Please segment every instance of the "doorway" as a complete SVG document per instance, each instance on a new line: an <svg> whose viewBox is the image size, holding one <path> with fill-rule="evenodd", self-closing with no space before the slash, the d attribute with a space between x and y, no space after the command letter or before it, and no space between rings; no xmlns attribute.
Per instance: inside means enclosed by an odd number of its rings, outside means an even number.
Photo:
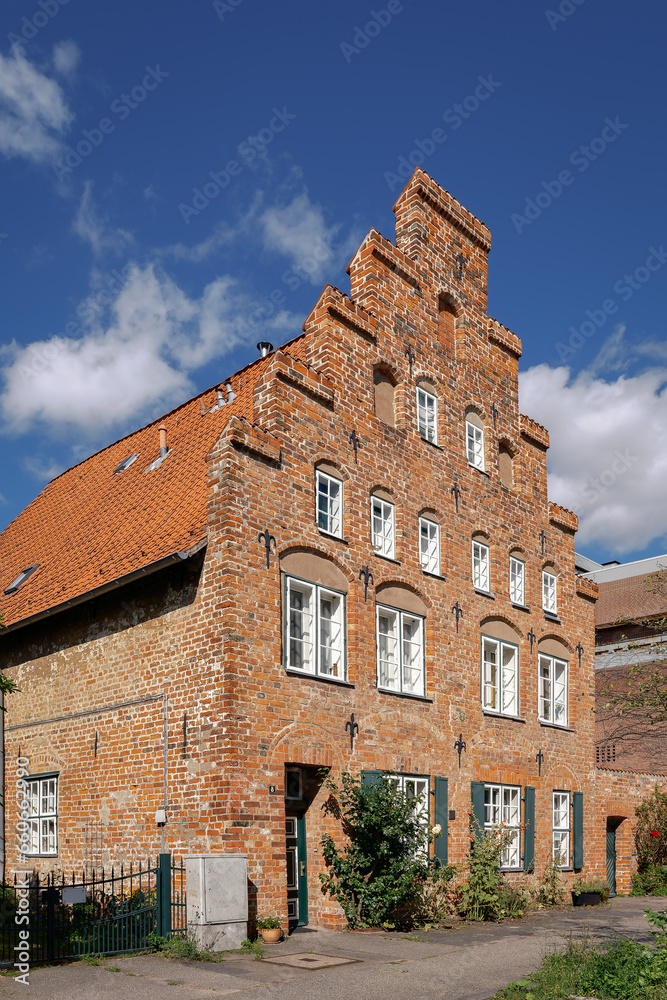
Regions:
<svg viewBox="0 0 667 1000"><path fill-rule="evenodd" d="M622 820L614 817L608 817L606 823L606 866L607 880L610 892L610 897L616 896L616 860L617 856L616 847L616 831Z"/></svg>
<svg viewBox="0 0 667 1000"><path fill-rule="evenodd" d="M297 927L306 926L309 921L307 833L308 810L321 787L323 780L323 768L288 763L285 768L285 817L287 896L289 928L290 933Z"/></svg>

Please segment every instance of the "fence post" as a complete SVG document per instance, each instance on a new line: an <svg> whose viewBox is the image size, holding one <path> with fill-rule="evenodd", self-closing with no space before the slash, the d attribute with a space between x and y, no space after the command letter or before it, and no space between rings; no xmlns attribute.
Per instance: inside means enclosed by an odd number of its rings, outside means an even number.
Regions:
<svg viewBox="0 0 667 1000"><path fill-rule="evenodd" d="M60 897L60 890L51 884L47 884L47 888L43 890L45 898L47 913L47 957L49 962L53 962L55 958L55 907Z"/></svg>
<svg viewBox="0 0 667 1000"><path fill-rule="evenodd" d="M157 882L157 910L158 936L166 938L170 937L172 929L171 914L171 873L172 861L170 853L161 853L159 857L159 866Z"/></svg>

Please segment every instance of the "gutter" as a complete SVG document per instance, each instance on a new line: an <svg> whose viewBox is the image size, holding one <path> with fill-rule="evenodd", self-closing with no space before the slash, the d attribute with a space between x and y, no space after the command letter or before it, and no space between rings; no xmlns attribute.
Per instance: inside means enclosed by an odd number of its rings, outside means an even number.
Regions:
<svg viewBox="0 0 667 1000"><path fill-rule="evenodd" d="M2 631L2 636L50 617L131 583L146 576L151 575L175 563L189 559L204 548L207 543L207 538L203 538L192 548L188 550L175 552L141 568L100 586L38 613L8 625Z"/></svg>

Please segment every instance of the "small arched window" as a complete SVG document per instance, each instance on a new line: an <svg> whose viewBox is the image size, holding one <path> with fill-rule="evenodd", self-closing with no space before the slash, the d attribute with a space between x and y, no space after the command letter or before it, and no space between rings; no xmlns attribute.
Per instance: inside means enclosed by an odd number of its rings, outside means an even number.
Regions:
<svg viewBox="0 0 667 1000"><path fill-rule="evenodd" d="M499 448L498 459L498 464L499 474L502 485L510 489L513 487L513 461L512 456L507 446L501 444Z"/></svg>
<svg viewBox="0 0 667 1000"><path fill-rule="evenodd" d="M449 355L454 355L455 351L455 326L456 316L452 304L446 295L440 294L438 302L438 326L439 338Z"/></svg>
<svg viewBox="0 0 667 1000"><path fill-rule="evenodd" d="M373 376L374 386L374 391L375 413L378 418L391 427L395 427L395 383L388 374L380 369L376 369Z"/></svg>
<svg viewBox="0 0 667 1000"><path fill-rule="evenodd" d="M469 464L478 469L485 471L484 425L480 415L476 412L471 410L466 413L465 425L467 457Z"/></svg>

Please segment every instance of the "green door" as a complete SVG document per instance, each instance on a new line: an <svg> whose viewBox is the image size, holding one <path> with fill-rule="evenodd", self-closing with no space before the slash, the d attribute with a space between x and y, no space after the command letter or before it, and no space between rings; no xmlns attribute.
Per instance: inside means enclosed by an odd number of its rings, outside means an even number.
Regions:
<svg viewBox="0 0 667 1000"><path fill-rule="evenodd" d="M608 881L610 892L610 897L616 896L616 827L612 828L609 821L607 825L606 838L607 842L606 859L607 883Z"/></svg>
<svg viewBox="0 0 667 1000"><path fill-rule="evenodd" d="M302 926L308 923L307 863L306 848L305 813L286 815L287 900L288 904L289 931L291 931L297 926Z"/></svg>

